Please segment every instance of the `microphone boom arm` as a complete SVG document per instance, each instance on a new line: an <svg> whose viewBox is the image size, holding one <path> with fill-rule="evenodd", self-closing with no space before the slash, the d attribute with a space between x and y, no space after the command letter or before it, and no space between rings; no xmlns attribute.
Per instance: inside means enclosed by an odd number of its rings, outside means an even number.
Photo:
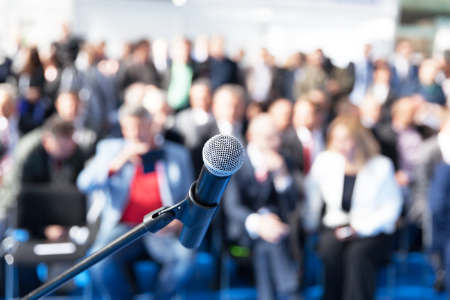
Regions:
<svg viewBox="0 0 450 300"><path fill-rule="evenodd" d="M156 233L175 219L178 219L186 226L190 228L190 232L206 232L208 225L201 222L198 224L197 214L201 213L213 216L218 205L209 205L201 204L195 200L194 193L197 181L195 181L191 186L187 197L173 206L160 208L144 216L143 222L137 225L101 249L88 256L72 267L49 281L45 283L22 298L24 300L33 300L38 299L47 295L80 273L90 267L140 238L149 232ZM184 238L187 242L183 242L184 246L196 247L200 244L203 234L198 234L193 240L191 236ZM193 205L197 209L190 209Z"/></svg>

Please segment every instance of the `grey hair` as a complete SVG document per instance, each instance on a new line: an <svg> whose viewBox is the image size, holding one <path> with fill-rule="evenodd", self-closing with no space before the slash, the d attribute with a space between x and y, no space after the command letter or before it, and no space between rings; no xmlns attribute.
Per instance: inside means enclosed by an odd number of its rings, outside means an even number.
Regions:
<svg viewBox="0 0 450 300"><path fill-rule="evenodd" d="M119 121L122 121L124 118L129 117L135 117L141 119L147 119L152 120L152 116L148 110L144 107L141 105L135 105L125 104L120 107L119 112Z"/></svg>

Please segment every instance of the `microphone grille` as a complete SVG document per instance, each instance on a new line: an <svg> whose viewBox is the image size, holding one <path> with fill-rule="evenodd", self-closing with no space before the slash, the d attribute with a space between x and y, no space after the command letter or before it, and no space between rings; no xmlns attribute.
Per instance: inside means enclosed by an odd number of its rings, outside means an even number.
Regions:
<svg viewBox="0 0 450 300"><path fill-rule="evenodd" d="M239 170L244 161L244 147L238 139L230 135L223 135L219 134L209 139L205 144L202 151L203 161L205 166L211 174L220 177L230 176Z"/></svg>

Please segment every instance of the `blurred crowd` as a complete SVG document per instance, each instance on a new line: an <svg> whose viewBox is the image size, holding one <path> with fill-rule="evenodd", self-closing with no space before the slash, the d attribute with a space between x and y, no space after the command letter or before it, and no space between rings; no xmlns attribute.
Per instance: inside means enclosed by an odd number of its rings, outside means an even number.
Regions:
<svg viewBox="0 0 450 300"><path fill-rule="evenodd" d="M12 57L0 56L0 178L2 184L0 202L0 232L5 233L18 196L25 187L65 187L79 190L88 196L90 206L100 201L102 205L98 231L92 249L98 249L139 223L145 214L160 207L182 201L202 166L202 147L209 138L219 133L236 136L248 150L244 166L232 179L223 199L222 208L205 243L207 250L221 254L234 244L250 249L259 299L300 299L304 239L318 235L317 250L325 269L323 299L374 299L376 271L388 261L393 251L431 251L436 258L436 271L443 275L450 263L450 50L437 57L425 57L415 52L411 41L399 39L390 57L373 57L371 45L366 45L361 57L342 69L320 49L307 53L292 53L281 66L265 47L251 58L242 50L232 58L225 53L225 39L219 36L201 37L194 40L178 37L171 41L142 39L125 43L120 57L107 57L107 42L90 42L66 30L61 39L52 43L49 52L44 54L35 46L19 45ZM182 224L174 221L157 234L149 236L91 268L94 299L131 299L133 288L124 267L144 253L162 265L155 299L168 299L181 289L191 269L195 251L183 248L176 240ZM52 241L67 240L69 229L59 224L41 224L31 229L34 238ZM64 198L64 188L57 191Z"/></svg>

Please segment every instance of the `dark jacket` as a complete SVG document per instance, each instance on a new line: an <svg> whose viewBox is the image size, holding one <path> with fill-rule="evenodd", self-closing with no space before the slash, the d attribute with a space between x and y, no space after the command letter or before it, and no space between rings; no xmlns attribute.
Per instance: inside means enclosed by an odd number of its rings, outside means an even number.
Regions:
<svg viewBox="0 0 450 300"><path fill-rule="evenodd" d="M282 192L278 192L275 188L272 175L270 172L267 179L262 182L258 181L255 176L255 171L248 157L242 167L232 178L227 188L223 203L224 211L226 219L226 227L227 237L231 240L247 246L251 245L251 240L245 228L245 220L251 213L255 213L263 207L278 215L283 222L288 223L292 213L296 210L300 197L295 184L291 184L287 189Z"/></svg>
<svg viewBox="0 0 450 300"><path fill-rule="evenodd" d="M432 245L434 250L442 250L450 238L450 221L449 217L450 213L450 165L443 162L435 166L433 176L431 180L428 195L429 202L432 220Z"/></svg>

